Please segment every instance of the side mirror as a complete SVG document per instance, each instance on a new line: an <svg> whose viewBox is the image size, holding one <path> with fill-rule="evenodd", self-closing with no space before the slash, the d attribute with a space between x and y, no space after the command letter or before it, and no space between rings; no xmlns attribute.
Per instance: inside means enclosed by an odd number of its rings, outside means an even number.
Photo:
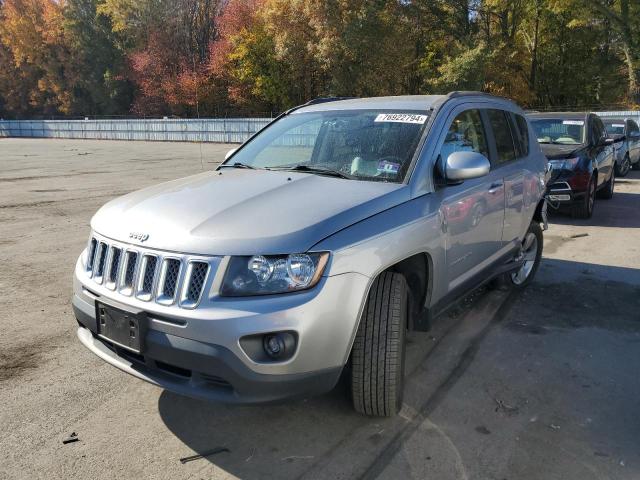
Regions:
<svg viewBox="0 0 640 480"><path fill-rule="evenodd" d="M601 145L606 145L604 146L611 145L614 143L614 139L610 137L607 137L600 141Z"/></svg>
<svg viewBox="0 0 640 480"><path fill-rule="evenodd" d="M455 182L459 182L484 176L489 173L491 166L489 161L485 156L480 153L471 151L460 151L452 153L448 156L444 163L444 175L447 181Z"/></svg>
<svg viewBox="0 0 640 480"><path fill-rule="evenodd" d="M227 160L236 152L237 148L234 148L230 150L226 153L224 160L226 161Z"/></svg>

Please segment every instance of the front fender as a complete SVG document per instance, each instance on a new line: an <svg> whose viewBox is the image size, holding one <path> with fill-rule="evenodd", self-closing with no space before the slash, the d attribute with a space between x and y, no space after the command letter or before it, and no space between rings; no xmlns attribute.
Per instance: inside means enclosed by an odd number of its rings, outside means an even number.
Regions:
<svg viewBox="0 0 640 480"><path fill-rule="evenodd" d="M426 253L432 259L433 278L444 278L445 256L445 238L439 205L431 194L426 194L368 218L338 232L316 244L312 250L321 251L332 251L332 259L330 267L326 275L330 276L348 273L358 273L369 277L372 281L381 272L407 258L420 253ZM445 282L437 282L432 287L431 300L436 301L444 292Z"/></svg>

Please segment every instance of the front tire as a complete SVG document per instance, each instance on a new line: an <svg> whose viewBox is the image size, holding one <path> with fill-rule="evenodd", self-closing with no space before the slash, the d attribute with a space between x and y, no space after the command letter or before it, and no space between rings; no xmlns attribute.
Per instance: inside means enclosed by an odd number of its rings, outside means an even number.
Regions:
<svg viewBox="0 0 640 480"><path fill-rule="evenodd" d="M574 206L574 217L582 219L588 219L592 217L596 194L596 180L594 176L590 181L584 198L581 202Z"/></svg>
<svg viewBox="0 0 640 480"><path fill-rule="evenodd" d="M405 278L400 274L392 272L383 272L372 284L354 342L352 353L351 378L352 396L354 408L360 413L371 416L394 416L400 409L402 404L404 381L405 333L407 325L408 290Z"/></svg>
<svg viewBox="0 0 640 480"><path fill-rule="evenodd" d="M612 170L610 178L607 183L604 187L599 193L599 197L605 199L612 199L614 194L615 182L616 176L615 169Z"/></svg>

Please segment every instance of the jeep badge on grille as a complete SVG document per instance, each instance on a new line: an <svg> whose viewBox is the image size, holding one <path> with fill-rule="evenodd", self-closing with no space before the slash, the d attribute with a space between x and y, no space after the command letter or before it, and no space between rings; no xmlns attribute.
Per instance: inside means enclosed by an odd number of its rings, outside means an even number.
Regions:
<svg viewBox="0 0 640 480"><path fill-rule="evenodd" d="M150 237L148 236L150 235L137 232L132 232L129 234L129 238L137 240L141 242L147 241L146 240Z"/></svg>

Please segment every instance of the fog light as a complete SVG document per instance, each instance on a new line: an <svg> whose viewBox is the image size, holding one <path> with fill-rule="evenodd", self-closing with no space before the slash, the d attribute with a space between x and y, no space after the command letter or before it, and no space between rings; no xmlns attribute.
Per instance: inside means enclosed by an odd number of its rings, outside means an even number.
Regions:
<svg viewBox="0 0 640 480"><path fill-rule="evenodd" d="M269 357L275 359L290 357L295 347L295 338L291 333L285 332L268 334L263 337L263 346L264 350Z"/></svg>
<svg viewBox="0 0 640 480"><path fill-rule="evenodd" d="M278 358L283 354L286 347L284 341L280 336L281 335L275 334L277 335L268 335L264 337L264 347L265 351L270 357L274 358Z"/></svg>

